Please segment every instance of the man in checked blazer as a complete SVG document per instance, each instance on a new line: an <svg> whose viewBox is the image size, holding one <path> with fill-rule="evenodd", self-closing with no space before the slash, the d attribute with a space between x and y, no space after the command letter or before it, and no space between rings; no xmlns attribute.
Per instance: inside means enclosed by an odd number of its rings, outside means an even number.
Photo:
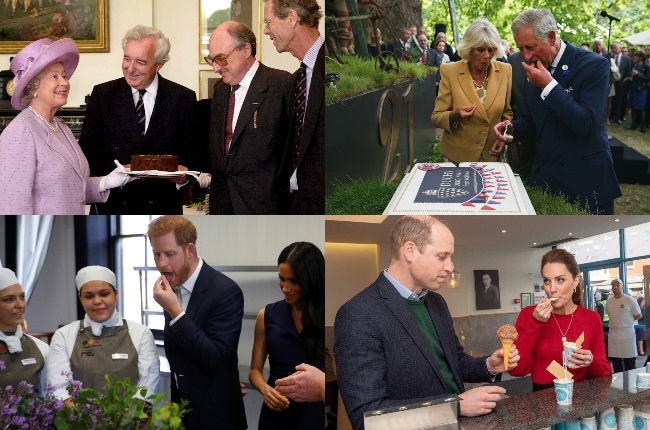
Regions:
<svg viewBox="0 0 650 430"><path fill-rule="evenodd" d="M256 39L254 33L244 23L229 21L220 25L213 32L208 43L209 55L205 60L212 65L214 71L222 76L222 83L217 87L212 100L210 130L210 148L212 171L212 179L210 189L210 214L250 214L271 215L280 213L280 198L282 186L279 171L289 132L290 112L291 76L288 72L267 67L256 60ZM229 114L229 103L232 92L233 109Z"/></svg>
<svg viewBox="0 0 650 430"><path fill-rule="evenodd" d="M391 260L389 267L381 273L375 282L341 307L336 314L334 355L337 369L337 378L343 402L354 429L362 430L364 412L459 395L461 416L476 416L489 413L505 391L501 386L483 386L465 391L463 382L490 382L504 370L503 352L501 348L488 356L475 358L465 353L455 333L450 313L444 299L436 291L442 287L453 268L454 239L452 234L442 222L431 216L408 216L400 219L393 228L390 238ZM509 355L509 368L515 367L519 359L519 353L513 347Z"/></svg>
<svg viewBox="0 0 650 430"><path fill-rule="evenodd" d="M196 96L193 90L163 78L158 72L169 59L170 41L160 30L154 27L136 26L128 31L122 40L123 55L122 68L124 77L97 85L93 89L87 108L79 143L90 165L91 176L103 176L115 169L114 159L125 165L129 165L131 155L144 154L160 154L177 155L179 163L179 170L196 170L200 151L196 137ZM106 203L92 205L91 214L182 214L183 186L188 180L188 176L172 179L138 179L121 188L113 189ZM139 90L144 91L145 129L144 135L139 127L136 106L139 99Z"/></svg>
<svg viewBox="0 0 650 430"><path fill-rule="evenodd" d="M318 30L318 21L323 15L316 0L267 0L264 9L265 34L269 36L278 52L289 52L305 66L306 78L306 108L301 134L296 138L296 118L293 114L290 132L281 168L281 178L286 200L283 210L293 214L325 214L325 106L324 102L325 80L324 40ZM296 87L300 70L300 67L293 75Z"/></svg>

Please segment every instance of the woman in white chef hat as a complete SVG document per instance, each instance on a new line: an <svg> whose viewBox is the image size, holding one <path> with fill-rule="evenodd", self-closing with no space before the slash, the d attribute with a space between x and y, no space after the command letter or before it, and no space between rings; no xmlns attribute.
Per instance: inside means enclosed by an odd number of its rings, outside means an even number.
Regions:
<svg viewBox="0 0 650 430"><path fill-rule="evenodd" d="M23 333L22 326L26 309L26 303L25 294L14 272L6 268L0 268L0 361L4 362L5 369L0 372L0 386L14 385L22 381L27 381L38 391L43 395L46 389L45 378L45 360L48 355L49 347L45 342Z"/></svg>
<svg viewBox="0 0 650 430"><path fill-rule="evenodd" d="M149 328L137 323L123 319L116 309L118 294L115 274L107 268L100 266L88 266L78 271L76 278L79 299L86 313L83 320L73 322L57 330L52 339L48 361L47 382L55 388L54 396L63 400L70 398L67 388L69 384L68 374L72 371L72 379L81 381L84 388L91 388L105 395L105 375L109 374L123 379L129 377L131 382L146 388L149 394L158 393L159 375L159 360L153 336Z"/></svg>

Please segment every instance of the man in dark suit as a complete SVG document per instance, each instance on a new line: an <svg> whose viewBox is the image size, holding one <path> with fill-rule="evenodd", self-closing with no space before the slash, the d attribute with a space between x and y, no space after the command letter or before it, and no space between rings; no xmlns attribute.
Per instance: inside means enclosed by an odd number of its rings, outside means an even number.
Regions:
<svg viewBox="0 0 650 430"><path fill-rule="evenodd" d="M122 42L124 53L122 68L124 77L95 86L88 104L79 143L88 160L92 176L103 176L115 168L114 159L125 165L129 165L131 156L137 154L168 154L178 156L179 170L194 169L198 158L198 143L195 138L195 114L196 96L192 90L163 78L158 72L169 59L170 42L157 28L137 26L127 32ZM112 189L107 203L94 205L90 213L107 214L182 214L182 193L178 188L188 181L187 177L171 179L142 179L134 181L122 188ZM144 115L141 129L136 107L139 103L141 90L143 95Z"/></svg>
<svg viewBox="0 0 650 430"><path fill-rule="evenodd" d="M632 59L622 53L621 47L619 43L614 43L612 46L612 52L611 56L618 68L621 76L620 80L614 83L615 87L615 94L612 100L612 106L610 120L619 123L623 123L627 108L627 97L629 90L629 86L630 80L624 80L631 76L632 66Z"/></svg>
<svg viewBox="0 0 650 430"><path fill-rule="evenodd" d="M156 280L153 295L155 300L164 309L165 325L164 331L165 351L171 370L171 400L177 402L188 399L190 412L182 418L187 430L200 430L214 428L229 430L242 430L247 428L246 418L239 381L237 350L243 315L243 293L234 281L212 268L198 256L196 248L197 232L195 226L186 218L179 216L163 216L152 221L149 225L147 234L152 248L155 264L162 276Z"/></svg>
<svg viewBox="0 0 650 430"><path fill-rule="evenodd" d="M514 173L519 174L523 180L528 180L533 163L536 147L535 137L531 137L526 139L520 139L507 145L508 157L508 162ZM522 117L526 101L523 94L523 89L526 73L522 65L523 59L521 52L515 52L508 57L508 61L512 68L511 106L513 110L514 120Z"/></svg>
<svg viewBox="0 0 650 430"><path fill-rule="evenodd" d="M498 123L494 128L497 139L507 141L502 133L507 125L512 124L514 128L514 141L536 137L537 147L531 174L531 183L562 195L584 207L592 214L614 214L614 200L622 195L615 174L605 126L605 113L609 86L610 72L609 61L605 58L575 47L559 39L555 19L549 11L541 9L530 9L520 13L511 26L514 38L527 64L523 65L527 75L524 85L525 108L521 119Z"/></svg>
<svg viewBox="0 0 650 430"><path fill-rule="evenodd" d="M229 21L217 27L210 37L208 63L212 64L214 71L222 76L223 82L217 87L212 100L212 112L210 130L210 148L212 168L212 181L210 189L210 214L278 214L280 210L280 199L284 183L280 183L280 168L289 132L291 109L292 78L288 72L270 68L256 61L256 39L254 33L243 23ZM228 109L232 91L234 104L232 113Z"/></svg>
<svg viewBox="0 0 650 430"><path fill-rule="evenodd" d="M417 36L418 43L422 52L419 63L424 65L431 66L438 66L436 63L436 56L435 58L436 50L428 48L428 40L426 34L421 34Z"/></svg>
<svg viewBox="0 0 650 430"><path fill-rule="evenodd" d="M503 352L499 349L491 355L475 358L465 353L455 333L450 313L444 299L436 291L440 289L453 269L454 237L441 221L429 216L408 216L398 220L390 235L391 259L389 267L381 273L375 282L341 307L336 314L334 354L341 397L354 429L363 430L363 413L369 411L406 405L459 394L461 416L476 416L490 413L506 389L494 386L483 386L465 391L464 382L491 382L504 369ZM515 367L519 359L518 350L512 349L509 356L509 367Z"/></svg>
<svg viewBox="0 0 650 430"><path fill-rule="evenodd" d="M296 90L301 87L299 77L306 76L305 108L294 103L290 132L281 168L281 176L286 192L287 201L285 210L292 214L325 214L325 107L324 103L325 79L324 40L318 30L318 22L322 15L316 0L267 0L264 9L265 34L269 36L278 52L289 52L301 62L301 66L294 74L294 85ZM304 108L304 117L296 111Z"/></svg>

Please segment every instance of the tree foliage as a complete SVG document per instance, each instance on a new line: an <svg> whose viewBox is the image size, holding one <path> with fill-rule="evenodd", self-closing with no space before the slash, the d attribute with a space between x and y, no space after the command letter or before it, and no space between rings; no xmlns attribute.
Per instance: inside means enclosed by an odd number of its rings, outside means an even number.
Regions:
<svg viewBox="0 0 650 430"><path fill-rule="evenodd" d="M474 20L484 17L493 23L503 39L507 40L514 46L510 25L519 12L531 7L548 9L553 13L556 19L561 38L575 45L592 42L596 37L608 43L609 18L599 16L602 9L622 20L618 22L614 21L611 28L611 44L625 37L650 28L650 0L635 1L627 0L612 2L601 0L576 0L561 2L554 0L454 0L460 40L464 31ZM452 40L448 0L422 0L422 22L428 30L429 37L433 36L435 23L447 24L448 40Z"/></svg>

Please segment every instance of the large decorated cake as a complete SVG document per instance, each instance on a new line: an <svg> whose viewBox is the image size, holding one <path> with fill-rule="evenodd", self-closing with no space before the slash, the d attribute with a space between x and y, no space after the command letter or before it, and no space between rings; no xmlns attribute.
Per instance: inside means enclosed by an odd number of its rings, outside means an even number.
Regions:
<svg viewBox="0 0 650 430"><path fill-rule="evenodd" d="M131 171L141 171L154 170L172 172L176 172L178 169L178 158L174 155L165 155L144 154L140 155L132 155L130 165Z"/></svg>
<svg viewBox="0 0 650 430"><path fill-rule="evenodd" d="M535 214L525 190L507 163L485 162L460 163L458 167L451 163L420 163L415 165L409 174L405 176L383 214L489 214L502 215Z"/></svg>

